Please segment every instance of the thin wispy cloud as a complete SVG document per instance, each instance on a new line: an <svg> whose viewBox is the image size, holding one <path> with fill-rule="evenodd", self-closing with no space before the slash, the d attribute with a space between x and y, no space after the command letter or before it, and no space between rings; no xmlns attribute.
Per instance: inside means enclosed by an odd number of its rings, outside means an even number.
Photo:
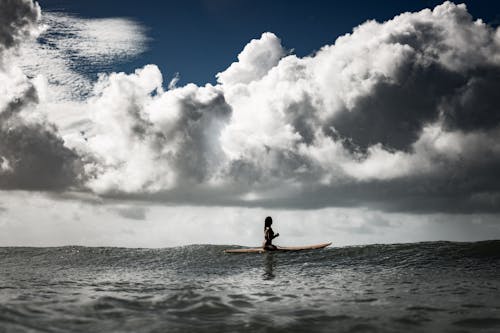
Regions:
<svg viewBox="0 0 500 333"><path fill-rule="evenodd" d="M50 91L55 93L55 98L64 100L81 99L87 97L92 93L93 85L99 73L112 71L121 62L129 61L146 51L148 41L145 28L137 22L126 18L104 18L100 19L82 18L62 12L43 12L39 24L41 32L36 39L22 44L18 61L21 67L28 76L43 75L53 87Z"/></svg>

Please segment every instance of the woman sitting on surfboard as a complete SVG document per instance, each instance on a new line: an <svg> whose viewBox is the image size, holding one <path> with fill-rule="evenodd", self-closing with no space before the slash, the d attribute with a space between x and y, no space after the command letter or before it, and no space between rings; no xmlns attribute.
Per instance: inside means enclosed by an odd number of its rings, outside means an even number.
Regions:
<svg viewBox="0 0 500 333"><path fill-rule="evenodd" d="M269 215L265 220L265 224L264 231L265 240L263 246L264 250L276 250L277 248L276 246L272 244L272 240L280 235L279 234L278 232L275 236L274 232L271 227L272 223L272 219Z"/></svg>

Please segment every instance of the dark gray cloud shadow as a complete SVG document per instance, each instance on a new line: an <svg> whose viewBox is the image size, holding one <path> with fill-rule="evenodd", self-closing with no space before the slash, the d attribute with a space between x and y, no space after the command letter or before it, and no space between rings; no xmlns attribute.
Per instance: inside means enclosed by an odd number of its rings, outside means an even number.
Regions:
<svg viewBox="0 0 500 333"><path fill-rule="evenodd" d="M138 220L146 220L147 214L147 208L146 208L142 206L133 205L135 206L118 207L114 207L110 210L116 213L120 216L127 219Z"/></svg>
<svg viewBox="0 0 500 333"><path fill-rule="evenodd" d="M455 94L458 89L467 83L467 78L460 74L454 73L437 64L424 67L417 65L410 60L399 69L396 82L388 81L382 78L373 88L371 93L358 99L354 108L340 112L324 126L324 131L332 136L345 138L346 149L366 151L368 147L380 143L389 150L411 151L412 144L417 141L424 126L437 120L440 115L440 105L443 97Z"/></svg>
<svg viewBox="0 0 500 333"><path fill-rule="evenodd" d="M40 18L40 11L38 6L32 0L2 0L0 15L0 56L3 50L16 47L25 39L29 37L31 33L31 30Z"/></svg>
<svg viewBox="0 0 500 333"><path fill-rule="evenodd" d="M82 166L78 155L72 150L66 147L63 140L58 135L55 126L42 123L29 123L19 116L19 111L38 103L38 95L35 87L31 85L24 92L22 96L11 101L0 113L0 150L1 162L9 166L10 171L5 171L0 174L0 189L16 189L51 190L64 189L79 184Z"/></svg>

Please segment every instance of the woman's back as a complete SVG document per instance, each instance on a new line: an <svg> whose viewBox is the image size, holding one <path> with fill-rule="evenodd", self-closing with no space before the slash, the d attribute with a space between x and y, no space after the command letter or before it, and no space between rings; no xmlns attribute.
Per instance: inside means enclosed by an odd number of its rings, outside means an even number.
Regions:
<svg viewBox="0 0 500 333"><path fill-rule="evenodd" d="M272 240L280 235L278 234L274 235L274 232L271 227L272 222L272 218L269 216L265 218L264 236L265 240L263 246L265 249L272 250L276 249L276 246L272 244Z"/></svg>

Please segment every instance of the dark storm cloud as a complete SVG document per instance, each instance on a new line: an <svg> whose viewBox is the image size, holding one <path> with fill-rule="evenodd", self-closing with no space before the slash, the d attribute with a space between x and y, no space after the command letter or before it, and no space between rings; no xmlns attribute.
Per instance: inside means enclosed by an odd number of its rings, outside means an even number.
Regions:
<svg viewBox="0 0 500 333"><path fill-rule="evenodd" d="M78 156L70 149L64 146L64 142L57 134L56 128L49 124L25 121L19 114L23 109L31 107L38 102L38 98L35 87L30 86L22 95L9 103L0 113L0 160L3 167L0 170L0 188L17 189L63 189L76 183L78 172Z"/></svg>
<svg viewBox="0 0 500 333"><path fill-rule="evenodd" d="M64 142L54 132L39 124L29 125L19 125L8 128L1 126L0 131L0 152L2 161L9 166L0 173L0 188L13 189L31 189L42 190L65 189L69 186L77 184L78 168L78 156L71 150L64 146Z"/></svg>
<svg viewBox="0 0 500 333"><path fill-rule="evenodd" d="M11 48L16 46L31 35L34 28L40 16L40 10L39 5L30 0L0 0L0 54L4 48L5 49Z"/></svg>
<svg viewBox="0 0 500 333"><path fill-rule="evenodd" d="M481 50L471 51L463 50L463 55L459 55L460 51L453 49L460 47L450 44L445 38L452 32L441 26L439 20L420 22L415 19L411 20L412 28L392 31L384 42L389 45L401 45L409 47L413 52L398 65L394 65L394 72L392 79L382 76L369 93L359 98L353 108L337 113L328 125L334 127L338 133L363 150L375 144L380 143L389 149L408 150L418 139L424 126L442 117L448 129L470 131L496 127L500 122L500 98L498 93L500 86L500 69L497 63L493 67L488 61L494 59L481 59ZM460 35L466 48L477 43L474 39L486 38L481 47L494 49L486 56L497 57L497 47L493 30L487 30L488 37L481 36L484 32L479 30ZM471 68L448 68L448 61L440 61L439 56L447 52L457 53L458 57L470 57ZM457 11L455 6L456 13L453 17L454 24L471 25L472 17L465 11ZM421 57L429 57L424 63ZM466 58L462 62L470 61Z"/></svg>
<svg viewBox="0 0 500 333"><path fill-rule="evenodd" d="M0 104L0 188L15 189L63 189L76 183L78 168L77 164L78 158L75 152L65 146L63 140L58 136L56 127L41 121L27 119L27 115L33 112L34 107L40 102L36 86L24 76L7 72L5 81L1 83L10 86L18 86L15 93L1 97L4 105ZM33 35L40 15L39 6L32 1L16 0L1 0L0 5L0 56L8 49L17 47L24 40ZM9 71L15 68L13 64L3 63L5 69L0 67L0 71Z"/></svg>
<svg viewBox="0 0 500 333"><path fill-rule="evenodd" d="M467 83L467 78L462 75L450 71L438 64L433 64L424 66L410 61L397 69L396 80L393 82L379 81L368 95L359 98L353 109L339 112L329 124L343 137L349 139L349 143L363 150L378 143L390 149L408 151L420 136L423 127L439 118L442 100L448 96L455 96L457 91ZM463 114L469 114L475 110L470 108Z"/></svg>
<svg viewBox="0 0 500 333"><path fill-rule="evenodd" d="M452 130L459 129L467 131L490 129L497 127L500 123L500 84L500 68L496 67L481 68L473 72L465 79L466 83L456 88L456 93L445 98L442 104L445 126Z"/></svg>
<svg viewBox="0 0 500 333"><path fill-rule="evenodd" d="M444 122L444 126L449 130L461 130L466 132L496 128L500 123L500 68L490 66L476 69L462 73L453 72L437 64L423 67L412 63L409 68L400 68L398 83L391 83L383 82L377 83L370 95L361 97L353 109L339 113L329 124L337 130L330 135L335 136L339 134L344 138L349 139L349 147L365 149L373 145L379 143L390 149L408 151L418 139L424 126L441 118Z"/></svg>

